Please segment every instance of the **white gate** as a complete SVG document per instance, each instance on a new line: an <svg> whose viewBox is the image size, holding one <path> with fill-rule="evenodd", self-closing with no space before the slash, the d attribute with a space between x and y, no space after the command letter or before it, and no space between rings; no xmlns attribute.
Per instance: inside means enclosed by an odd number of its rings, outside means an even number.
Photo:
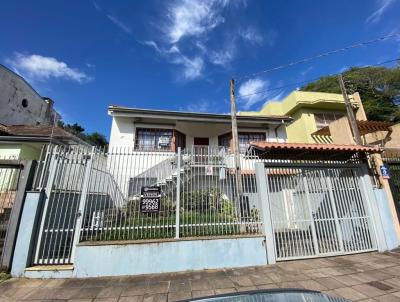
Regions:
<svg viewBox="0 0 400 302"><path fill-rule="evenodd" d="M361 252L375 250L376 246L375 234L366 198L361 176L360 166L321 166L290 165L286 166L271 166L267 167L268 192L270 205L275 247L276 259L283 260Z"/></svg>

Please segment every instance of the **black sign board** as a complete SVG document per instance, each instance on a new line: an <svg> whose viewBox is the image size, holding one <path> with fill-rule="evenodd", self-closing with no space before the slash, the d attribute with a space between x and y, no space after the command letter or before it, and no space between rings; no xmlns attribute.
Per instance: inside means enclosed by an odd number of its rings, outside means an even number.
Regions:
<svg viewBox="0 0 400 302"><path fill-rule="evenodd" d="M160 210L160 208L161 188L157 186L146 186L141 188L140 213L158 213Z"/></svg>

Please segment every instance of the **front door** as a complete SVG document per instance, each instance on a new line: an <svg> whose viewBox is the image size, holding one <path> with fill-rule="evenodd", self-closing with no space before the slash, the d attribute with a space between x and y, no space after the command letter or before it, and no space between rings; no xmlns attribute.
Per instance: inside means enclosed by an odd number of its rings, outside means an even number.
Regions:
<svg viewBox="0 0 400 302"><path fill-rule="evenodd" d="M209 146L209 138L207 137L194 137L194 145L197 146Z"/></svg>

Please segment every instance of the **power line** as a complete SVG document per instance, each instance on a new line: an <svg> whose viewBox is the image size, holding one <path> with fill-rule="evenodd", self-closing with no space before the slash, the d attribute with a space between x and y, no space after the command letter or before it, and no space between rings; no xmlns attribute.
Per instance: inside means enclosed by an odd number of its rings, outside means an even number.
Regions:
<svg viewBox="0 0 400 302"><path fill-rule="evenodd" d="M315 81L323 77L337 76L341 73L334 73L332 74L324 75L316 78L304 80L302 81L292 83L278 87L258 91L250 94L243 95L239 95L238 94L237 99L242 99L247 97L272 91L277 90L283 89L289 87L310 82ZM358 66L358 67L371 67L378 66L398 61L400 58L395 58L397 59L394 59L378 63L364 66ZM352 67L357 67L356 65Z"/></svg>
<svg viewBox="0 0 400 302"><path fill-rule="evenodd" d="M330 51L326 52L310 57L302 59L297 61L293 61L289 63L277 66L271 68L240 77L235 80L240 81L244 79L253 77L261 74L266 73L277 70L282 69L303 63L304 63L324 57L334 54L346 51L363 46L383 41L391 38L400 37L400 31L386 36L384 36L370 40L357 43L344 47Z"/></svg>

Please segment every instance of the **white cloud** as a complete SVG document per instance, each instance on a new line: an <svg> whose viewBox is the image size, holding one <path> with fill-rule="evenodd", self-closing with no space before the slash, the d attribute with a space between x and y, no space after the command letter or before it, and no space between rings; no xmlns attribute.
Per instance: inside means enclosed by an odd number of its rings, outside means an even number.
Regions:
<svg viewBox="0 0 400 302"><path fill-rule="evenodd" d="M253 45L262 45L264 41L264 37L263 36L255 27L250 26L245 29L240 29L239 32L239 36L244 40L247 42L248 42Z"/></svg>
<svg viewBox="0 0 400 302"><path fill-rule="evenodd" d="M6 60L16 72L33 80L46 80L52 78L61 78L75 81L81 83L86 82L91 80L91 78L83 72L75 68L70 68L67 64L52 57L47 57L35 54L31 55L26 55L19 53L15 53L14 58Z"/></svg>
<svg viewBox="0 0 400 302"><path fill-rule="evenodd" d="M161 36L151 41L142 42L143 44L154 48L156 52L170 63L182 66L182 71L179 75L179 78L185 80L193 80L202 77L207 64L211 63L219 66L228 67L230 62L234 59L238 52L237 46L237 42L239 35L236 30L228 33L224 32L224 36L230 36L221 47L215 47L215 41L211 35L217 28L221 29L221 25L225 20L223 14L228 7L237 9L240 7L246 7L248 1L244 0L175 0L166 3L166 17L162 16L163 21L157 26ZM253 39L255 43L260 43L261 36L255 28L251 27L252 31L247 33L247 37Z"/></svg>
<svg viewBox="0 0 400 302"><path fill-rule="evenodd" d="M180 79L187 80L193 80L202 76L203 66L204 68L204 62L203 58L199 56L195 56L191 58L181 53L177 45L172 45L171 47L166 49L158 46L156 42L152 41L146 41L142 44L152 47L162 56L166 58L171 63L183 66L182 67L182 72L179 76Z"/></svg>
<svg viewBox="0 0 400 302"><path fill-rule="evenodd" d="M186 36L199 36L213 29L225 21L221 14L221 9L228 5L229 1L209 0L180 0L169 7L168 12L169 23L166 27L166 34L170 43L176 43Z"/></svg>
<svg viewBox="0 0 400 302"><path fill-rule="evenodd" d="M236 45L232 39L232 42L226 43L226 45L224 45L224 48L218 51L209 51L209 59L212 64L216 65L220 65L226 67L230 64L229 63L233 61L235 57L237 52L237 48Z"/></svg>
<svg viewBox="0 0 400 302"><path fill-rule="evenodd" d="M203 59L201 57L197 57L189 58L181 54L179 55L181 56L177 56L172 62L176 64L179 64L183 66L183 72L181 76L184 80L193 80L202 76L202 74L204 63Z"/></svg>
<svg viewBox="0 0 400 302"><path fill-rule="evenodd" d="M385 13L392 3L394 3L394 0L377 0L378 8L378 9L373 12L366 20L366 22L370 23L374 23L379 22L384 13Z"/></svg>
<svg viewBox="0 0 400 302"><path fill-rule="evenodd" d="M303 75L303 77L307 75L309 72L313 70L313 67L311 66L307 68L301 72L300 73L302 77Z"/></svg>
<svg viewBox="0 0 400 302"><path fill-rule="evenodd" d="M107 10L103 9L97 2L93 1L92 3L96 10L98 12L105 15L109 20L121 30L127 34L131 35L132 33L132 31L130 27L121 20L114 14L108 13Z"/></svg>
<svg viewBox="0 0 400 302"><path fill-rule="evenodd" d="M211 103L208 101L203 99L195 103L189 104L183 109L181 109L181 111L198 112L210 112L211 110Z"/></svg>
<svg viewBox="0 0 400 302"><path fill-rule="evenodd" d="M265 98L267 94L264 90L269 86L269 82L258 78L253 78L255 79L250 79L245 82L239 87L238 93L239 99L238 97L238 102L244 106L242 107L246 110L250 108L251 106Z"/></svg>
<svg viewBox="0 0 400 302"><path fill-rule="evenodd" d="M119 28L123 31L128 34L132 34L132 31L130 27L124 23L117 17L115 15L107 14L107 18Z"/></svg>

